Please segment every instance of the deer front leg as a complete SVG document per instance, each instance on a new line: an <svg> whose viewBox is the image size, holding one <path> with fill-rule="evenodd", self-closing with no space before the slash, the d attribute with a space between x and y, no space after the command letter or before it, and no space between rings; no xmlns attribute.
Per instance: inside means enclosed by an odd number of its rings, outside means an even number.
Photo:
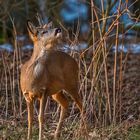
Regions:
<svg viewBox="0 0 140 140"><path fill-rule="evenodd" d="M32 139L32 129L33 115L33 101L29 101L31 102L27 102L28 116L28 135L27 139L30 140Z"/></svg>
<svg viewBox="0 0 140 140"><path fill-rule="evenodd" d="M43 139L42 138L42 132L43 126L42 125L44 118L44 110L46 102L46 100L47 100L45 95L43 94L40 100L40 107L38 119L39 121L39 140Z"/></svg>

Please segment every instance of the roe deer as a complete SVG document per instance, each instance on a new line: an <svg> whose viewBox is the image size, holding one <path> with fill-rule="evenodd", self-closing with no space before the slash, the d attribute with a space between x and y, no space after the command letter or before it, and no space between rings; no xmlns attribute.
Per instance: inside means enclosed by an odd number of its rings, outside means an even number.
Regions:
<svg viewBox="0 0 140 140"><path fill-rule="evenodd" d="M42 126L44 114L44 110L46 102L48 96L52 96L52 97L55 101L61 105L61 109L59 121L55 132L54 136L57 140L62 124L63 119L64 121L65 114L68 107L68 102L67 98L63 95L62 90L65 90L72 98L76 103L82 115L83 111L82 104L82 102L78 94L78 72L79 72L77 63L76 62L72 57L65 53L61 51L54 49L57 45L57 42L60 40L62 33L60 28L50 28L48 23L42 26L36 27L35 26L31 21L27 21L27 27L30 37L32 40L34 44L33 53L31 57L21 68L21 74L20 79L21 89L27 103L28 115L28 139L32 139L32 133L33 111L33 101L37 98L40 102L39 114L38 118L39 122L39 140L41 140L42 136Z"/></svg>

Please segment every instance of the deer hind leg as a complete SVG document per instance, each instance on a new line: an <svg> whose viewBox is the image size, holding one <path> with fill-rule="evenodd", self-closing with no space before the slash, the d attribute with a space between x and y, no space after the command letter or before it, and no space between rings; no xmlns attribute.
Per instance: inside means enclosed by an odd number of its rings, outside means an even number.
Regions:
<svg viewBox="0 0 140 140"><path fill-rule="evenodd" d="M60 92L58 93L57 93L53 95L52 96L52 97L55 101L61 105L61 109L59 121L57 125L57 126L54 136L55 139L58 139L60 132L63 122L64 118L65 120L66 112L68 107L68 103L69 105L67 98L62 94L64 93Z"/></svg>
<svg viewBox="0 0 140 140"><path fill-rule="evenodd" d="M42 132L43 126L42 126L44 119L44 111L46 103L46 99L47 100L45 95L44 93L40 99L40 106L38 119L39 121L39 140L43 139L42 138Z"/></svg>
<svg viewBox="0 0 140 140"><path fill-rule="evenodd" d="M28 116L28 136L27 138L28 140L32 139L32 130L33 116L33 101L29 101L31 102L27 102Z"/></svg>
<svg viewBox="0 0 140 140"><path fill-rule="evenodd" d="M80 111L81 115L81 119L82 121L81 124L83 128L84 126L84 131L83 132L87 135L88 135L87 126L85 119L85 115L82 103L82 101L78 93L78 88L74 87L74 88L67 90L70 95L75 102L77 106Z"/></svg>

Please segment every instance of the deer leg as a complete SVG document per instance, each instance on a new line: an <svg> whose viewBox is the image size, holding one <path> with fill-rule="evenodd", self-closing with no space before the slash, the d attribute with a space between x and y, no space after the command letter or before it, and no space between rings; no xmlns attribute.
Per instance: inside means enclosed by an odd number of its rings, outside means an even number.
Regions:
<svg viewBox="0 0 140 140"><path fill-rule="evenodd" d="M45 94L43 94L40 100L40 107L38 119L39 121L39 140L43 139L42 138L42 131L43 127L42 124L44 120L44 111L46 102L46 98Z"/></svg>
<svg viewBox="0 0 140 140"><path fill-rule="evenodd" d="M88 134L87 127L86 123L84 117L85 119L85 116L83 108L82 101L79 95L78 96L78 91L76 90L70 90L69 92L72 98L75 102L79 110L80 110L82 122L81 124L83 124L86 135Z"/></svg>
<svg viewBox="0 0 140 140"><path fill-rule="evenodd" d="M59 121L55 132L54 137L56 140L59 136L60 132L63 122L64 118L65 120L66 113L68 106L68 101L66 97L61 93L63 92L58 92L60 93L57 93L53 95L52 96L52 97L55 101L61 105L61 109Z"/></svg>
<svg viewBox="0 0 140 140"><path fill-rule="evenodd" d="M29 140L32 139L32 129L33 115L33 101L29 101L31 102L27 102L28 116L28 135L27 139Z"/></svg>

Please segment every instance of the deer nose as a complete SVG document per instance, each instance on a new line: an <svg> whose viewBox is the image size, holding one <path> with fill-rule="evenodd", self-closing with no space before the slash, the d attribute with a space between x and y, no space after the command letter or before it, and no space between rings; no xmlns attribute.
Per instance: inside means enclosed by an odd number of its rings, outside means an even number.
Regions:
<svg viewBox="0 0 140 140"><path fill-rule="evenodd" d="M59 28L58 27L55 31L55 35L57 35L57 33L61 33L61 29Z"/></svg>

